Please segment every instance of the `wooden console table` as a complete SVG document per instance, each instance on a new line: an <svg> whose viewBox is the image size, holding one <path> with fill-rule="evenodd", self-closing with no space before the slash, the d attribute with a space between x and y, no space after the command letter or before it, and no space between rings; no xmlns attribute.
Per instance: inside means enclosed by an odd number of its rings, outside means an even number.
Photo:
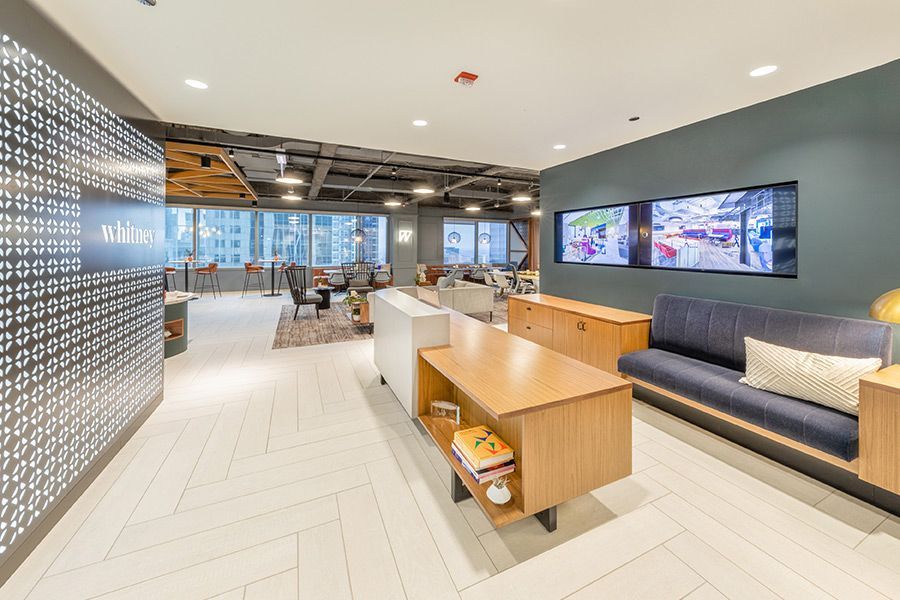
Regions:
<svg viewBox="0 0 900 600"><path fill-rule="evenodd" d="M509 296L509 332L613 374L618 374L617 364L619 357L623 354L648 348L649 341L651 315L602 306L543 294Z"/></svg>
<svg viewBox="0 0 900 600"><path fill-rule="evenodd" d="M556 505L631 474L631 384L623 379L524 340L450 310L450 345L419 350L418 418L453 469L452 492L456 502L471 495L497 528L533 515L551 532L556 528ZM516 470L508 480L513 500L498 507L486 497L487 483L478 485L451 454L450 446L456 429L487 424L515 450ZM431 401L449 400L459 404L463 423L458 426L451 420L431 417Z"/></svg>

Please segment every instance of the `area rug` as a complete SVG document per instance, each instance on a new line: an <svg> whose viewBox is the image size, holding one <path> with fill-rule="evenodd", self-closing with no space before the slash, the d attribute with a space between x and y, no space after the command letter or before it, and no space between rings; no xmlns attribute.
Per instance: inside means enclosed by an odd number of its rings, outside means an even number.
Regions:
<svg viewBox="0 0 900 600"><path fill-rule="evenodd" d="M372 338L371 327L353 324L344 305L332 301L330 309L320 310L320 319L316 318L314 305L301 306L296 320L292 319L296 307L292 305L283 305L277 326L272 348L276 349L370 339Z"/></svg>

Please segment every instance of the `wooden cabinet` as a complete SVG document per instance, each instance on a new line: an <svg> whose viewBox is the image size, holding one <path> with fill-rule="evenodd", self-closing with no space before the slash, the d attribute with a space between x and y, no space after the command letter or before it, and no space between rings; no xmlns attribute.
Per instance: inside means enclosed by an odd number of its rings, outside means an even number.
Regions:
<svg viewBox="0 0 900 600"><path fill-rule="evenodd" d="M861 378L859 390L859 443L859 477L863 480L900 495L900 363Z"/></svg>
<svg viewBox="0 0 900 600"><path fill-rule="evenodd" d="M622 354L647 348L649 341L650 315L540 294L534 295L511 296L509 300L509 332L611 373L618 374L617 361Z"/></svg>
<svg viewBox="0 0 900 600"><path fill-rule="evenodd" d="M508 332L548 348L552 348L553 340L553 329L529 323L523 319L510 319L508 326Z"/></svg>

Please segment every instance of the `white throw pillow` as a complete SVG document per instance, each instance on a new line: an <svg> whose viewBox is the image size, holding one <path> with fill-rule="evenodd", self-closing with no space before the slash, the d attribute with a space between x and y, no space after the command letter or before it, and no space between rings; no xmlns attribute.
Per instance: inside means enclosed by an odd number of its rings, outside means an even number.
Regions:
<svg viewBox="0 0 900 600"><path fill-rule="evenodd" d="M745 341L746 355L746 373L740 382L756 388L816 403L857 416L859 409L858 393L860 377L880 369L882 362L881 358L850 358L824 355L782 347L746 337Z"/></svg>

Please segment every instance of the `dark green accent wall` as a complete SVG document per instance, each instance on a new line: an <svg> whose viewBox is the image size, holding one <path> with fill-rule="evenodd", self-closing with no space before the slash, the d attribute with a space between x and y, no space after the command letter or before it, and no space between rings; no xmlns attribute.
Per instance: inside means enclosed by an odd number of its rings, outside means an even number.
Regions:
<svg viewBox="0 0 900 600"><path fill-rule="evenodd" d="M900 59L889 64L603 152L542 171L541 275L543 292L601 304L649 312L655 295L663 292L867 319L868 305L883 292L900 286ZM611 267L554 264L553 212L557 211L735 188L793 180L799 181L799 223L798 276L797 280L717 274L674 272ZM900 326L895 326L894 361L900 360Z"/></svg>

